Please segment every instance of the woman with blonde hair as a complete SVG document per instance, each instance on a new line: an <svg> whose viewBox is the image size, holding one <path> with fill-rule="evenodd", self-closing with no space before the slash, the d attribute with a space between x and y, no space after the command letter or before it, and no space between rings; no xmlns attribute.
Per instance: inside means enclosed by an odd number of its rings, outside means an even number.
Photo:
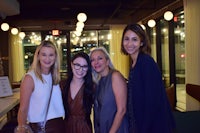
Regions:
<svg viewBox="0 0 200 133"><path fill-rule="evenodd" d="M126 114L127 91L126 83L125 79L120 72L115 69L114 68L110 59L109 55L105 49L105 48L101 47L100 48L96 48L91 51L90 56L91 64L93 69L96 81L97 84L95 89L94 104L94 125L95 133L128 133L128 121L125 114Z"/></svg>
<svg viewBox="0 0 200 133"><path fill-rule="evenodd" d="M43 41L37 48L34 55L34 59L30 69L25 75L22 81L20 88L20 105L18 113L18 128L20 133L25 132L28 123L32 129L34 133L39 133L43 129L37 129L39 124L46 121L46 126L44 123L46 133L54 133L63 132L64 128L64 123L63 119L64 115L64 109L62 101L61 91L59 86L60 78L60 71L59 73L60 62L59 55L56 46L50 41Z"/></svg>

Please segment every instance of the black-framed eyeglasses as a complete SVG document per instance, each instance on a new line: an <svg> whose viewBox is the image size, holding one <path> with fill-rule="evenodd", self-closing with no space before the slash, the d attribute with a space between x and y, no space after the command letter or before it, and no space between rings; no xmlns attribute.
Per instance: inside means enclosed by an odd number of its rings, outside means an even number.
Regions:
<svg viewBox="0 0 200 133"><path fill-rule="evenodd" d="M88 65L85 65L81 66L81 65L77 63L73 63L74 67L74 69L79 70L82 68L83 71L87 71L88 69Z"/></svg>

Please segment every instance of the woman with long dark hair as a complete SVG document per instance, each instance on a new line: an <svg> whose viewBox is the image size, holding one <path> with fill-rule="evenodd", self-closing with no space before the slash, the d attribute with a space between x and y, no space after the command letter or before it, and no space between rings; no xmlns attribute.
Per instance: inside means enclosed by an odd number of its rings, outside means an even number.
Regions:
<svg viewBox="0 0 200 133"><path fill-rule="evenodd" d="M92 126L90 118L91 110L93 102L93 83L92 79L91 66L89 57L86 53L82 52L80 52L73 56L73 57L71 61L71 71L68 72L68 77L65 83L65 87L63 89L63 100L65 112L65 125L66 133L92 133Z"/></svg>

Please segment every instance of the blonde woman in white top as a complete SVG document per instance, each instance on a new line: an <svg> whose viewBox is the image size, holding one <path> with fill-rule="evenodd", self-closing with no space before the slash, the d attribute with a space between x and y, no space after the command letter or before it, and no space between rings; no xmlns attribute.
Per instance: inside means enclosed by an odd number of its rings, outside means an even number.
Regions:
<svg viewBox="0 0 200 133"><path fill-rule="evenodd" d="M27 127L27 123L32 123L31 126L39 122L44 122L45 118L51 90L52 88L52 94L46 119L47 120L45 128L47 133L51 132L52 133L58 133L63 132L64 128L64 121L63 123L64 111L60 87L59 88L60 76L59 69L60 65L60 61L57 49L54 44L50 41L43 41L37 48L34 55L34 59L30 69L25 75L22 81L20 88L20 107L18 113L18 128L20 129L20 133L25 132L25 127ZM38 132L37 130L33 132Z"/></svg>

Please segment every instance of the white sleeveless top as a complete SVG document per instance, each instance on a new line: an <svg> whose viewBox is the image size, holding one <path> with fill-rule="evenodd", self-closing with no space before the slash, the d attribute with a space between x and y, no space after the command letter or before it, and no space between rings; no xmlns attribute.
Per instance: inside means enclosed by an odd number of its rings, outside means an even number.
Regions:
<svg viewBox="0 0 200 133"><path fill-rule="evenodd" d="M42 78L44 79L44 83L36 77L36 76L33 71L31 71L26 74L30 75L33 78L34 82L34 90L30 98L30 101L28 115L28 122L39 122L44 121L48 103L50 95L50 91L52 87L52 78L51 74L45 75L46 74L42 74ZM59 84L58 85L54 85L53 88L52 95L49 107L47 118L47 120L60 117L64 117L64 109L62 100L61 91Z"/></svg>

